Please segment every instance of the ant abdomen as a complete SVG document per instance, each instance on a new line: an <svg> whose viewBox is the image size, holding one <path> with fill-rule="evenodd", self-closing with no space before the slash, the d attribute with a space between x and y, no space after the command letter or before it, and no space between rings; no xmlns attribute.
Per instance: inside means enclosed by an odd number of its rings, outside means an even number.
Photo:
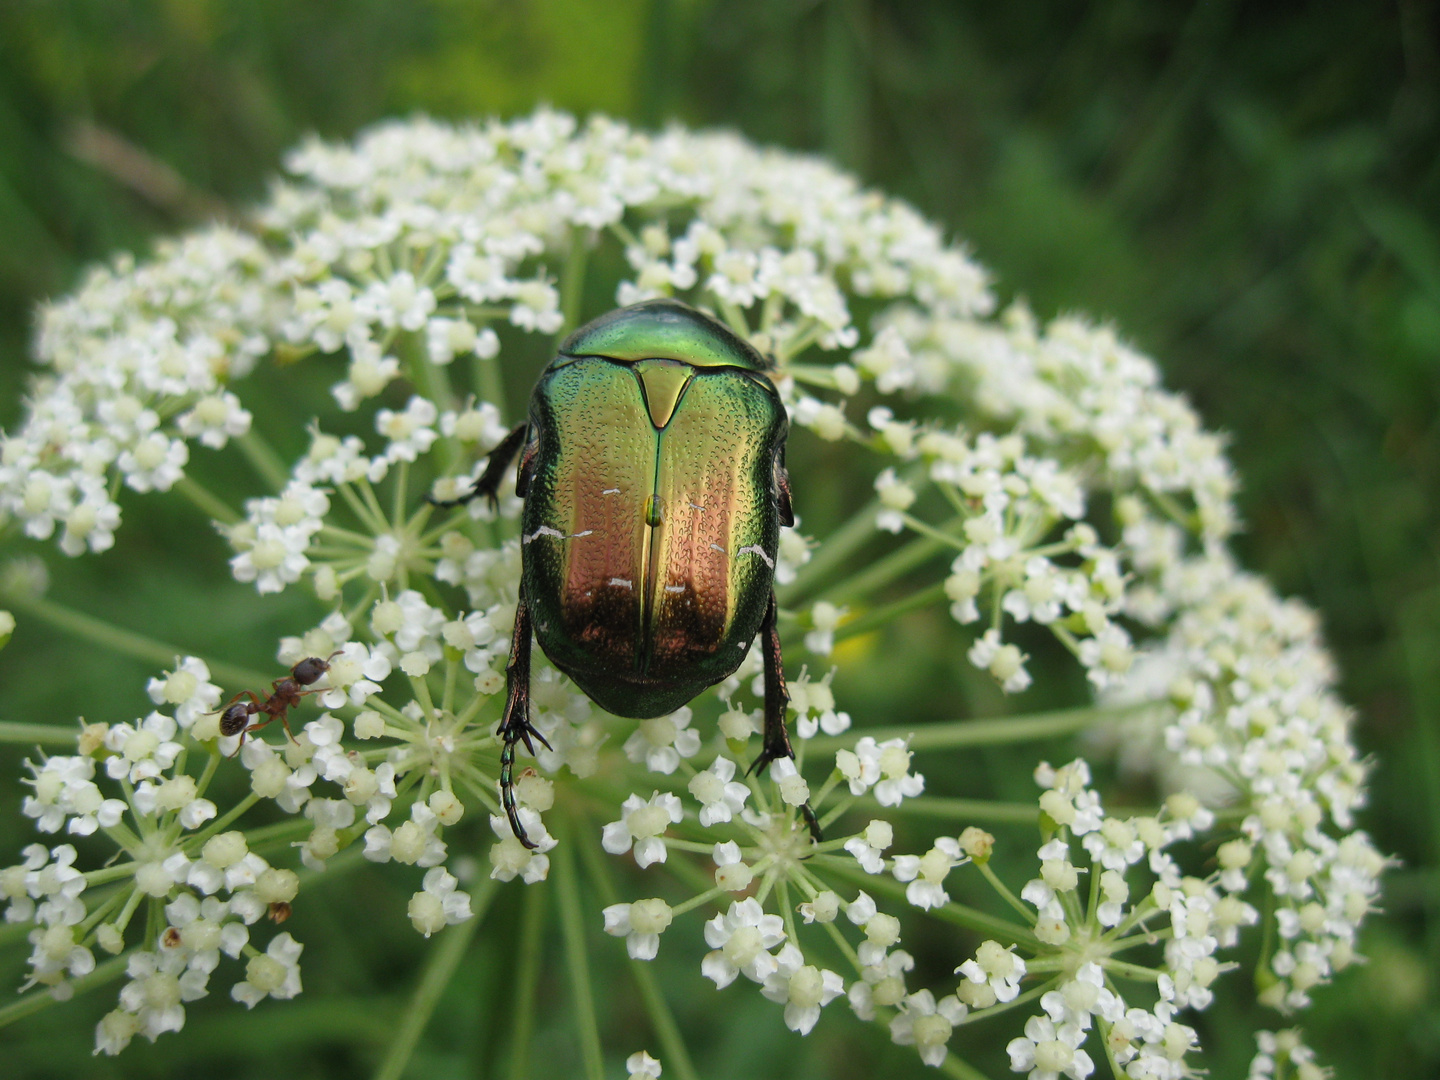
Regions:
<svg viewBox="0 0 1440 1080"><path fill-rule="evenodd" d="M248 725L253 711L250 705L246 703L234 703L224 710L219 722L219 729L222 736L233 736L242 733Z"/></svg>

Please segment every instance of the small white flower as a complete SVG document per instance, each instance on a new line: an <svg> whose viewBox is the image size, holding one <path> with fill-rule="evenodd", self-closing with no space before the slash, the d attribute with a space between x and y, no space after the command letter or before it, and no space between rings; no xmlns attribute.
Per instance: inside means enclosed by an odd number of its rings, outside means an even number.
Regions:
<svg viewBox="0 0 1440 1080"><path fill-rule="evenodd" d="M761 992L767 999L785 1005L784 1019L787 1027L801 1035L807 1035L817 1022L822 1008L832 1000L844 993L844 981L837 973L805 964L803 954L793 943L787 942L776 958L777 968L765 978Z"/></svg>
<svg viewBox="0 0 1440 1080"><path fill-rule="evenodd" d="M660 1062L644 1051L639 1051L629 1056L626 1061L626 1067L628 1075L639 1080L659 1080L662 1070Z"/></svg>
<svg viewBox="0 0 1440 1080"><path fill-rule="evenodd" d="M852 855L867 873L876 874L883 872L885 866L883 853L893 842L893 830L889 823L882 820L877 819L871 821L863 833L846 841L844 845L845 850Z"/></svg>
<svg viewBox="0 0 1440 1080"><path fill-rule="evenodd" d="M467 892L458 889L458 880L442 866L435 866L428 870L424 878L422 890L414 894L408 906L408 914L415 929L427 937L447 925L453 925L471 918L471 898Z"/></svg>
<svg viewBox="0 0 1440 1080"><path fill-rule="evenodd" d="M120 1008L132 1017L133 1033L143 1034L153 1042L162 1033L180 1031L185 1022L184 997L179 974L186 966L187 958L180 950L172 952L139 951L131 955L127 963L127 975L130 981L119 993ZM101 1041L97 1031L97 1048Z"/></svg>
<svg viewBox="0 0 1440 1080"><path fill-rule="evenodd" d="M628 759L637 764L643 762L650 771L666 775L674 772L681 759L692 757L699 750L701 739L698 731L688 728L694 713L686 706L673 713L642 721L624 745L623 749Z"/></svg>
<svg viewBox="0 0 1440 1080"><path fill-rule="evenodd" d="M126 778L132 783L155 778L171 767L182 749L181 743L173 741L177 726L175 719L154 711L144 719L134 724L125 723L112 725L104 743L114 755L106 760L106 772L113 779Z"/></svg>
<svg viewBox="0 0 1440 1080"><path fill-rule="evenodd" d="M399 326L408 331L417 331L423 327L429 314L435 310L437 300L429 287L420 287L410 271L400 271L388 281L376 282L370 286L363 298L366 304L385 327Z"/></svg>
<svg viewBox="0 0 1440 1080"><path fill-rule="evenodd" d="M761 983L779 967L776 958L768 951L786 939L780 916L765 913L756 899L751 897L732 903L726 913L716 916L705 924L705 940L713 950L702 960L701 973L712 980L722 989L742 973L754 982Z"/></svg>
<svg viewBox="0 0 1440 1080"><path fill-rule="evenodd" d="M695 775L689 782L688 790L701 804L699 819L700 825L708 827L717 823L732 821L733 816L741 812L750 793L748 786L733 779L737 767L734 761L721 755L717 757L708 769Z"/></svg>
<svg viewBox="0 0 1440 1080"><path fill-rule="evenodd" d="M892 1040L900 1045L915 1045L924 1064L937 1068L943 1063L948 1053L947 1044L955 1026L965 1018L969 1008L953 995L948 995L937 1001L929 990L921 990L906 997L899 1012L890 1022Z"/></svg>
<svg viewBox="0 0 1440 1080"><path fill-rule="evenodd" d="M489 856L492 866L490 877L506 883L518 876L527 884L534 884L547 879L549 867L548 851L554 848L558 842L545 829L539 812L528 806L521 805L518 810L521 823L531 841L538 846L533 849L527 848L513 833L507 817L503 815L490 815L490 825L499 842L491 846Z"/></svg>
<svg viewBox="0 0 1440 1080"><path fill-rule="evenodd" d="M630 958L638 960L651 960L657 955L660 935L671 923L673 916L670 906L663 900L657 898L613 905L603 908L605 931L611 935L626 937L627 949Z"/></svg>
<svg viewBox="0 0 1440 1080"><path fill-rule="evenodd" d="M1012 1001L1019 994L1019 983L1026 973L1026 962L1009 949L992 940L987 940L981 944L974 959L965 962L955 971L972 981L989 985L999 1002Z"/></svg>
<svg viewBox="0 0 1440 1080"><path fill-rule="evenodd" d="M822 679L817 681L811 678L807 669L802 669L801 675L789 683L790 705L797 715L795 732L803 740L811 739L820 730L829 735L838 735L849 729L851 722L850 714L837 711L831 684L834 674L834 668ZM827 637L823 650L806 645L813 651L829 653L828 637L833 631L834 626L844 614L843 610L833 609L827 614L818 603L813 617L817 620L817 630L806 638L818 633Z"/></svg>
<svg viewBox="0 0 1440 1080"><path fill-rule="evenodd" d="M945 905L950 899L943 887L943 883L951 868L969 861L961 850L957 838L939 837L932 848L923 856L900 855L895 857L892 873L898 881L910 883L906 892L906 898L912 904L926 910Z"/></svg>
<svg viewBox="0 0 1440 1080"><path fill-rule="evenodd" d="M181 476L189 457L189 448L183 440L167 438L159 432L152 432L118 457L117 466L125 475L126 485L139 492L168 491Z"/></svg>
<svg viewBox="0 0 1440 1080"><path fill-rule="evenodd" d="M403 413L381 408L376 415L376 430L388 440L384 457L389 462L414 462L421 453L425 453L439 436L434 427L439 412L434 403L417 395L412 396Z"/></svg>
<svg viewBox="0 0 1440 1080"><path fill-rule="evenodd" d="M922 775L909 773L912 756L906 739L894 739L879 743L867 735L858 741L854 751L837 751L836 767L848 782L852 794L860 795L873 786L876 801L885 806L898 806L904 798L917 796L923 793L925 780Z"/></svg>
<svg viewBox="0 0 1440 1080"><path fill-rule="evenodd" d="M977 667L988 670L1000 683L1005 693L1017 693L1027 688L1032 680L1024 665L1027 658L1015 645L1002 643L999 629L989 629L972 646L968 653L969 660Z"/></svg>
<svg viewBox="0 0 1440 1080"><path fill-rule="evenodd" d="M622 805L622 819L603 826L602 845L607 852L617 855L627 853L634 845L636 862L642 869L658 862L666 861L666 850L662 835L670 824L677 823L683 818L683 806L676 795L656 791L648 801L637 794L629 796Z"/></svg>
<svg viewBox="0 0 1440 1080"><path fill-rule="evenodd" d="M874 486L883 509L876 517L876 528L897 534L905 528L904 514L914 502L917 496L913 488L909 485L899 480L893 468L887 468L877 476Z"/></svg>
<svg viewBox="0 0 1440 1080"><path fill-rule="evenodd" d="M177 418L177 428L188 438L197 439L204 445L213 449L222 449L232 437L239 437L249 433L253 415L242 407L240 401L232 392L204 396L187 412Z"/></svg>
<svg viewBox="0 0 1440 1080"><path fill-rule="evenodd" d="M860 980L852 983L848 994L849 1004L858 1017L866 1021L875 1019L877 1007L896 1007L909 995L905 985L905 974L915 968L914 958L905 950L879 951L864 958Z"/></svg>
<svg viewBox="0 0 1440 1080"><path fill-rule="evenodd" d="M1091 1026L1092 1016L1100 1016L1111 1022L1119 1019L1124 1010L1122 1001L1105 986L1103 973L1098 964L1092 962L1082 965L1073 978L1062 983L1059 989L1047 993L1041 997L1040 1004L1054 1024L1061 1026L1069 1025L1086 1032Z"/></svg>
<svg viewBox="0 0 1440 1080"><path fill-rule="evenodd" d="M152 701L158 706L169 706L175 709L175 719L181 728L189 729L199 717L216 709L222 695L221 687L210 682L210 672L204 661L192 656L183 658L173 672L167 672L165 678L153 678L148 682L147 691Z"/></svg>
<svg viewBox="0 0 1440 1080"><path fill-rule="evenodd" d="M1088 1054L1079 1048L1085 1037L1084 1031L1073 1025L1062 1025L1058 1028L1045 1016L1032 1016L1025 1025L1025 1036L1012 1040L1006 1048L1011 1060L1011 1071L1027 1073L1030 1080L1056 1080L1061 1073L1075 1080L1085 1080L1095 1068Z"/></svg>
<svg viewBox="0 0 1440 1080"><path fill-rule="evenodd" d="M834 632L849 612L848 607L839 607L826 601L820 601L813 605L811 612L811 621L814 629L807 633L804 640L806 649L815 655L828 656L834 649ZM826 734L839 734L837 730ZM806 712L797 708L798 712Z"/></svg>
<svg viewBox="0 0 1440 1080"><path fill-rule="evenodd" d="M232 986L231 997L251 1008L267 996L282 999L292 998L302 992L299 959L304 947L285 932L272 939L265 953L251 958L247 963L245 980Z"/></svg>
<svg viewBox="0 0 1440 1080"><path fill-rule="evenodd" d="M1104 818L1101 823L1099 829L1086 835L1082 842L1094 861L1111 870L1121 871L1145 857L1145 846L1132 823L1115 818Z"/></svg>

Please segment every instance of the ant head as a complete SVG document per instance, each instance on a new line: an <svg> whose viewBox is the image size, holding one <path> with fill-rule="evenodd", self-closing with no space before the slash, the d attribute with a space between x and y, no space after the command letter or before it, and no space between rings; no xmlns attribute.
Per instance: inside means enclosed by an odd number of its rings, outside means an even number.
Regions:
<svg viewBox="0 0 1440 1080"><path fill-rule="evenodd" d="M224 736L232 736L242 733L248 725L251 713L247 704L238 702L225 709L219 722L220 733Z"/></svg>
<svg viewBox="0 0 1440 1080"><path fill-rule="evenodd" d="M329 658L310 657L303 659L292 668L292 676L297 684L309 686L319 680L330 668L329 659L334 657L338 652L332 653Z"/></svg>

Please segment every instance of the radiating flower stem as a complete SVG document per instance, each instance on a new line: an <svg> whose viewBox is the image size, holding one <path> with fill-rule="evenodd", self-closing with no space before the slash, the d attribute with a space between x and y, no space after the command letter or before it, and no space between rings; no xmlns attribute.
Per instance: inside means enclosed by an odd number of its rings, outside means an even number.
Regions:
<svg viewBox="0 0 1440 1080"><path fill-rule="evenodd" d="M56 746L74 746L79 733L77 728L59 725L0 721L0 743L51 745Z"/></svg>
<svg viewBox="0 0 1440 1080"><path fill-rule="evenodd" d="M1161 978L1162 972L1155 969L1115 959L1111 957L1101 961L1102 965L1106 970L1122 977L1141 981L1154 982Z"/></svg>
<svg viewBox="0 0 1440 1080"><path fill-rule="evenodd" d="M988 861L978 861L974 864L989 883L1006 902L1024 918L1028 920L1033 918L1032 909L1023 903L997 876Z"/></svg>
<svg viewBox="0 0 1440 1080"><path fill-rule="evenodd" d="M1030 928L952 901L944 906L931 910L932 917L971 929L994 935L1003 941L1022 944L1030 948L1038 947L1038 941ZM851 859L827 855L814 855L811 862L857 884L868 892L883 894L899 900L905 899L906 886L886 874L872 875L865 872Z"/></svg>
<svg viewBox="0 0 1440 1080"><path fill-rule="evenodd" d="M978 720L963 720L915 725L867 728L860 732L881 741L894 738L907 739L910 750L936 750L979 745L1017 743L1073 733L1101 720L1116 720L1165 705L1161 700L1116 706L1096 706ZM829 736L817 735L808 742L811 753L833 753L850 745L854 735Z"/></svg>
<svg viewBox="0 0 1440 1080"><path fill-rule="evenodd" d="M788 585L776 587L777 599L782 605L790 603L828 575L875 536L874 520L880 509L879 499L871 500L844 524L830 534L818 548L810 560L798 569L795 579Z"/></svg>
<svg viewBox="0 0 1440 1080"><path fill-rule="evenodd" d="M1111 1040L1111 1033L1112 1025L1102 1017L1097 1017L1097 1021L1101 1043L1104 1047L1106 1056L1114 1080L1125 1080L1125 1075L1122 1067L1116 1057ZM1116 993L1114 986L1110 986L1111 993ZM1106 983L1110 982L1107 977Z"/></svg>
<svg viewBox="0 0 1440 1080"><path fill-rule="evenodd" d="M508 1073L510 1080L530 1080L529 1052L534 1032L539 975L544 956L543 931L550 890L546 888L526 889L522 902L523 914L515 951L515 970L511 1033L512 1044Z"/></svg>
<svg viewBox="0 0 1440 1080"><path fill-rule="evenodd" d="M555 348L577 326L583 293L590 237L587 230L576 228L571 230L569 247L566 256L566 261L561 274L561 308L563 319L554 339Z"/></svg>
<svg viewBox="0 0 1440 1080"><path fill-rule="evenodd" d="M175 481L174 489L190 500L195 506L212 519L226 525L233 525L242 519L242 515L227 503L198 482L191 475L187 474Z"/></svg>
<svg viewBox="0 0 1440 1080"><path fill-rule="evenodd" d="M661 992L649 962L631 959L630 964L631 972L644 999L646 1011L660 1045L666 1068L681 1080L700 1080L665 995ZM577 843L589 879L597 888L604 906L619 902L619 892L615 885L610 865L602 858L600 848L592 842ZM577 836L594 835L588 820L582 819L577 824Z"/></svg>
<svg viewBox="0 0 1440 1080"><path fill-rule="evenodd" d="M918 537L878 560L866 569L849 576L817 597L839 603L853 601L868 595L889 584L943 552L949 552L948 544L931 537Z"/></svg>
<svg viewBox="0 0 1440 1080"><path fill-rule="evenodd" d="M971 1011L962 1023L968 1024L983 1021L1038 999L1051 990L1055 988L1064 980L1057 978L1033 987L1009 1001L993 1005L984 1009Z"/></svg>
<svg viewBox="0 0 1440 1080"><path fill-rule="evenodd" d="M473 363L473 378L479 399L493 404L500 410L502 418L507 418L508 411L499 359L495 357L484 358L477 355Z"/></svg>
<svg viewBox="0 0 1440 1080"><path fill-rule="evenodd" d="M886 625L911 611L937 604L945 595L944 582L939 582L886 605L872 610L836 629L834 639L837 643L870 632Z"/></svg>
<svg viewBox="0 0 1440 1080"><path fill-rule="evenodd" d="M395 1035L374 1075L375 1080L400 1080L415 1048L441 997L466 953L497 890L497 881L487 878L478 885L472 894L472 918L444 930L422 969L420 980L408 1005L400 1018Z"/></svg>
<svg viewBox="0 0 1440 1080"><path fill-rule="evenodd" d="M604 1062L589 970L585 928L581 912L578 882L573 852L574 836L561 836L552 858L567 964L571 978L571 989L582 1058L589 1080L604 1080Z"/></svg>
<svg viewBox="0 0 1440 1080"><path fill-rule="evenodd" d="M991 1080L988 1076L965 1061L951 1051L945 1058L940 1067L941 1072L958 1080Z"/></svg>
<svg viewBox="0 0 1440 1080"><path fill-rule="evenodd" d="M172 667L178 658L187 654L187 650L171 645L79 612L45 598L28 596L16 592L5 597L9 604L71 635L118 653L164 668ZM266 686L272 677L249 669L206 659L212 678L238 686Z"/></svg>
<svg viewBox="0 0 1440 1080"><path fill-rule="evenodd" d="M48 988L38 988L0 1009L0 1028L39 1012L56 1003ZM77 995L113 980L124 974L129 957L127 953L100 962L89 974L70 980L68 984Z"/></svg>
<svg viewBox="0 0 1440 1080"><path fill-rule="evenodd" d="M272 447L252 429L234 440L241 452L258 474L273 491L278 492L284 489L290 478L290 471Z"/></svg>
<svg viewBox="0 0 1440 1080"><path fill-rule="evenodd" d="M1035 803L1020 803L945 797L920 796L916 798L903 800L899 806L892 809L896 812L966 821L984 821L1000 823L1035 824L1038 819L1038 809Z"/></svg>

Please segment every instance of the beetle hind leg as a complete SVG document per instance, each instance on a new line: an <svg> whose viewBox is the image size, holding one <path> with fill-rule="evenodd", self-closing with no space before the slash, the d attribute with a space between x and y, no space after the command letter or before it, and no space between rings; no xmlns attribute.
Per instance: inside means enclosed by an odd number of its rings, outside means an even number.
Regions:
<svg viewBox="0 0 1440 1080"><path fill-rule="evenodd" d="M539 845L529 838L521 821L514 790L513 773L516 744L523 741L530 754L535 754L533 738L551 750L550 744L530 722L530 660L532 644L531 620L528 603L522 586L517 605L511 651L507 667L507 702L497 734L504 739L500 762L501 800L515 837L528 849L536 849Z"/></svg>
<svg viewBox="0 0 1440 1080"><path fill-rule="evenodd" d="M791 743L785 717L789 696L784 677L775 600L772 592L761 629L764 657L764 726L762 751L749 770L757 774L764 771L772 761L782 758L795 759L795 752ZM807 800L799 809L815 842L823 841L822 830L813 809Z"/></svg>

